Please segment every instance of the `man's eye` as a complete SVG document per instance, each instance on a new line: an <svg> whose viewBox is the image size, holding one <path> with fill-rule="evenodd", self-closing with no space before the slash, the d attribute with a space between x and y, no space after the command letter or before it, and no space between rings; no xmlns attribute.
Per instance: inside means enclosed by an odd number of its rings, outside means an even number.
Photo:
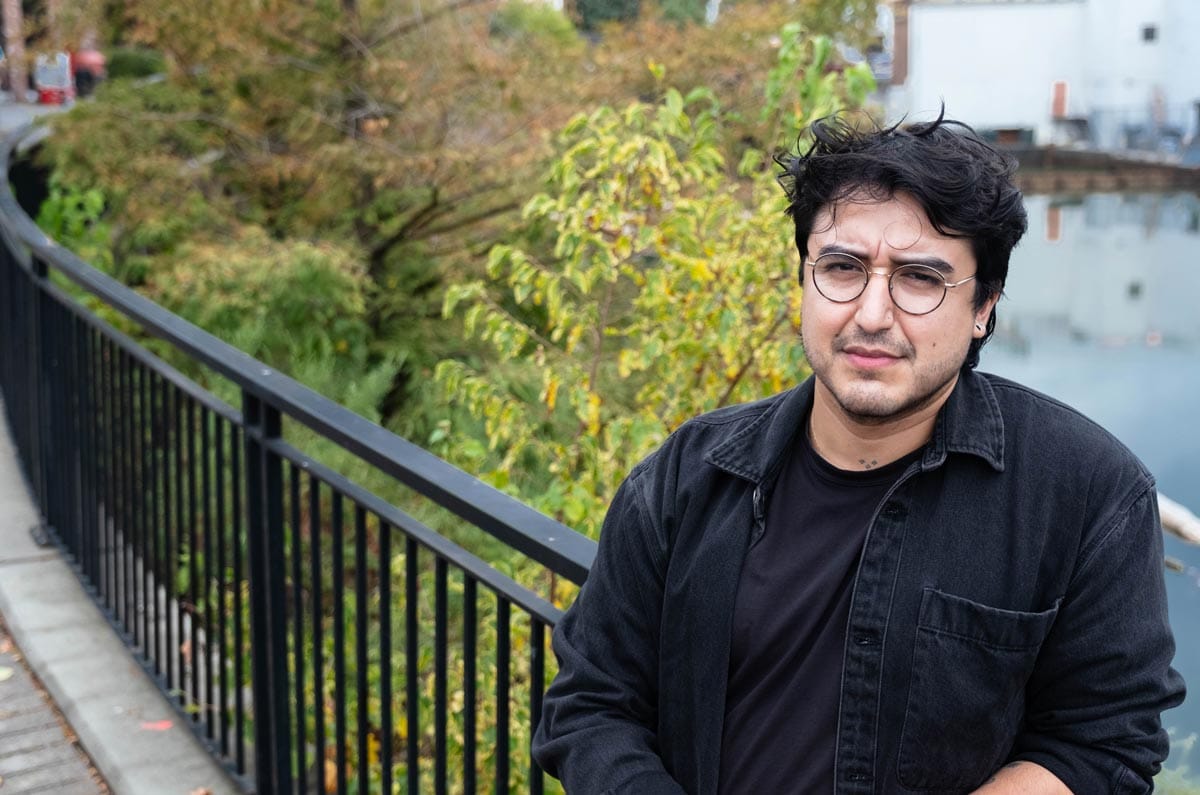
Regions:
<svg viewBox="0 0 1200 795"><path fill-rule="evenodd" d="M856 261L851 259L835 258L828 258L821 261L820 265L822 270L828 273L835 274L859 273L863 270L863 266Z"/></svg>
<svg viewBox="0 0 1200 795"><path fill-rule="evenodd" d="M893 278L905 286L921 289L937 288L943 286L944 282L940 275L933 271L920 268L901 268L896 271Z"/></svg>

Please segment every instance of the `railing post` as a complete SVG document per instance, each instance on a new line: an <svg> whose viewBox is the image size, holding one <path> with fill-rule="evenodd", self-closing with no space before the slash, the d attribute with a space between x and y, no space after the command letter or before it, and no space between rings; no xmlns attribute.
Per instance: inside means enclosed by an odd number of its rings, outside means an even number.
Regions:
<svg viewBox="0 0 1200 795"><path fill-rule="evenodd" d="M42 259L35 255L31 259L32 288L35 293L31 306L31 354L34 365L30 384L31 396L30 409L35 415L30 425L35 435L32 448L36 457L31 468L34 479L33 484L42 521L49 523L48 475L50 450L49 409L51 357L47 342L48 336L45 287L49 280L48 267Z"/></svg>
<svg viewBox="0 0 1200 795"><path fill-rule="evenodd" d="M245 462L247 524L250 561L251 639L256 787L258 795L280 795L291 792L291 734L289 730L284 565L283 488L282 462L267 449L266 443L281 436L280 411L243 389L243 417L245 425Z"/></svg>

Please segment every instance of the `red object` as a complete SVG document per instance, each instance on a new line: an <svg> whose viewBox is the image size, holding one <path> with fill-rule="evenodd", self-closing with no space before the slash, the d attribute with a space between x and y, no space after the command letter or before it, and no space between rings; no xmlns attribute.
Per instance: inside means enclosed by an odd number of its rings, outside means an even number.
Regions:
<svg viewBox="0 0 1200 795"><path fill-rule="evenodd" d="M38 103L45 105L61 105L66 103L69 99L74 98L74 89L52 88L38 88Z"/></svg>
<svg viewBox="0 0 1200 795"><path fill-rule="evenodd" d="M70 63L69 67L75 88L75 95L83 97L90 96L99 83L106 78L106 57L98 50L89 47L69 52Z"/></svg>
<svg viewBox="0 0 1200 795"><path fill-rule="evenodd" d="M1052 118L1057 119L1063 119L1067 117L1068 107L1068 85L1066 81L1059 80L1052 83Z"/></svg>
<svg viewBox="0 0 1200 795"><path fill-rule="evenodd" d="M106 75L106 57L96 49L81 49L83 50L69 52L71 63L71 72L76 75L81 72L88 72L97 79L103 79Z"/></svg>

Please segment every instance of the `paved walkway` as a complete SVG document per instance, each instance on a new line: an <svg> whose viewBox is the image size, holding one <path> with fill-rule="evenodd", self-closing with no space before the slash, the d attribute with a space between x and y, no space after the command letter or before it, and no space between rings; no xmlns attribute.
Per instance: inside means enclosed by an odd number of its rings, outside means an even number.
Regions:
<svg viewBox="0 0 1200 795"><path fill-rule="evenodd" d="M0 620L0 794L9 795L42 793L62 795L103 795L110 792L92 766L90 760L77 746L74 737L44 690L27 668L19 650L11 640L4 623Z"/></svg>
<svg viewBox="0 0 1200 795"><path fill-rule="evenodd" d="M38 547L29 531L39 520L18 465L0 395L0 616L7 628L0 641L0 695L0 795L37 792L90 793L105 792L93 781L90 790L77 773L88 771L77 747L81 747L114 795L234 795L238 790L130 655L56 548ZM18 659L18 654L39 679L79 742L76 747Z"/></svg>

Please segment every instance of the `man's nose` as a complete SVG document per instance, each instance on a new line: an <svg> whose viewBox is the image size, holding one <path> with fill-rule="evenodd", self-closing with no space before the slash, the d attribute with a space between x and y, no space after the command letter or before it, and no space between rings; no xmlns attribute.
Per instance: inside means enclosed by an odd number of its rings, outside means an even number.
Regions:
<svg viewBox="0 0 1200 795"><path fill-rule="evenodd" d="M890 272L883 270L869 270L867 286L857 300L858 307L855 317L857 323L864 331L871 332L888 328L893 324L895 307L890 294L889 285Z"/></svg>

